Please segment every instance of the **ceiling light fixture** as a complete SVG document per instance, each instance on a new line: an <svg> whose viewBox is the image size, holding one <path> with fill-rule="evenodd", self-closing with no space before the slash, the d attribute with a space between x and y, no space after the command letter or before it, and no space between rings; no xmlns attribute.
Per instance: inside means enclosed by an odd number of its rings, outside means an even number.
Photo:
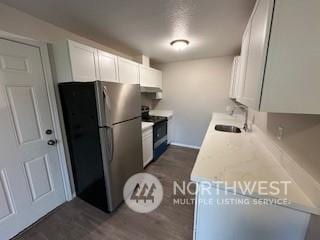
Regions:
<svg viewBox="0 0 320 240"><path fill-rule="evenodd" d="M189 41L181 39L177 40L175 40L170 43L170 44L175 50L180 51L184 50L189 44Z"/></svg>

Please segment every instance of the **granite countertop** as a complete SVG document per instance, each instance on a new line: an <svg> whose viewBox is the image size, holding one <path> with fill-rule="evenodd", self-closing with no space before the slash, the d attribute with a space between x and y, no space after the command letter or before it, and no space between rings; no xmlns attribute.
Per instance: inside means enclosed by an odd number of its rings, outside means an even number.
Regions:
<svg viewBox="0 0 320 240"><path fill-rule="evenodd" d="M150 109L149 114L155 116L160 116L169 118L173 117L174 113L173 111L169 110L151 110Z"/></svg>
<svg viewBox="0 0 320 240"><path fill-rule="evenodd" d="M146 130L146 129L150 128L155 124L151 122L142 122L141 125L142 131Z"/></svg>
<svg viewBox="0 0 320 240"><path fill-rule="evenodd" d="M319 214L319 209L315 206L301 189L294 181L287 172L277 161L269 151L265 148L263 144L258 141L253 132L232 133L216 131L215 124L233 125L242 128L243 124L243 118L228 115L220 114L213 114L212 119L203 142L193 169L191 175L191 180L197 182L208 181L217 187L217 182L225 182L228 187L234 182L275 181L292 181L288 186L287 196L282 193L276 196L260 196L256 187L252 195L243 195L256 198L270 198L287 199L292 203L286 206L294 209L316 214Z"/></svg>

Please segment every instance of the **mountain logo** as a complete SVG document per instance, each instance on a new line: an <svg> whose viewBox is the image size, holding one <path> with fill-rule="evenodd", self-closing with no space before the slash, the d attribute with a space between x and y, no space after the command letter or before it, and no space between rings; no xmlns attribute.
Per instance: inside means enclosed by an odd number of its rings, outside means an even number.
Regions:
<svg viewBox="0 0 320 240"><path fill-rule="evenodd" d="M158 179L154 176L150 174L146 173L139 173L134 175L126 182L123 193L126 204L133 210L140 213L147 213L152 211L156 209L160 204L162 200L163 196L163 189L162 185Z"/></svg>

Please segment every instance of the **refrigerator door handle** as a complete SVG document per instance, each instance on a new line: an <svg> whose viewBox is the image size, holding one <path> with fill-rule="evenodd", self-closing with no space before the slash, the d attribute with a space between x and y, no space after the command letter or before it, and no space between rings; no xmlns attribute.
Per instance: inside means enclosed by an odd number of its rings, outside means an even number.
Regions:
<svg viewBox="0 0 320 240"><path fill-rule="evenodd" d="M109 154L110 154L109 157L110 163L112 162L114 153L114 145L113 140L114 142L113 138L114 140L113 135L113 129L111 128L107 128L107 141L109 145L109 151L110 149Z"/></svg>
<svg viewBox="0 0 320 240"><path fill-rule="evenodd" d="M107 91L107 87L105 86L103 86L103 98L105 106L106 116L107 114L106 118L107 126L110 127L111 127L111 123L110 125L109 121L111 114L111 102Z"/></svg>

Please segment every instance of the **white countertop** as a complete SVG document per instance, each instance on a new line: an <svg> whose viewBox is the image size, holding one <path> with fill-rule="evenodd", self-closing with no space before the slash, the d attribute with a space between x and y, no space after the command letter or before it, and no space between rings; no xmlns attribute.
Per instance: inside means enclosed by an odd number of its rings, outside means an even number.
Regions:
<svg viewBox="0 0 320 240"><path fill-rule="evenodd" d="M151 122L142 122L141 125L142 131L146 130L146 129L150 128L155 124Z"/></svg>
<svg viewBox="0 0 320 240"><path fill-rule="evenodd" d="M291 203L288 207L307 212L319 214L319 210L309 199L297 184L293 180L285 170L275 159L271 153L258 141L253 132L247 133L243 131L240 134L215 131L215 124L233 125L242 128L243 124L243 119L239 117L235 117L225 114L213 114L212 120L206 134L195 164L191 174L191 180L196 182L207 181L213 184L220 182L224 182L228 185L238 181L244 182L267 181L291 181L292 183L288 185L288 195L266 196L258 196L256 187L252 197L259 198L264 198L271 197L283 199L288 199Z"/></svg>
<svg viewBox="0 0 320 240"><path fill-rule="evenodd" d="M151 110L150 109L149 114L155 116L160 116L170 118L174 115L174 112L170 110Z"/></svg>

